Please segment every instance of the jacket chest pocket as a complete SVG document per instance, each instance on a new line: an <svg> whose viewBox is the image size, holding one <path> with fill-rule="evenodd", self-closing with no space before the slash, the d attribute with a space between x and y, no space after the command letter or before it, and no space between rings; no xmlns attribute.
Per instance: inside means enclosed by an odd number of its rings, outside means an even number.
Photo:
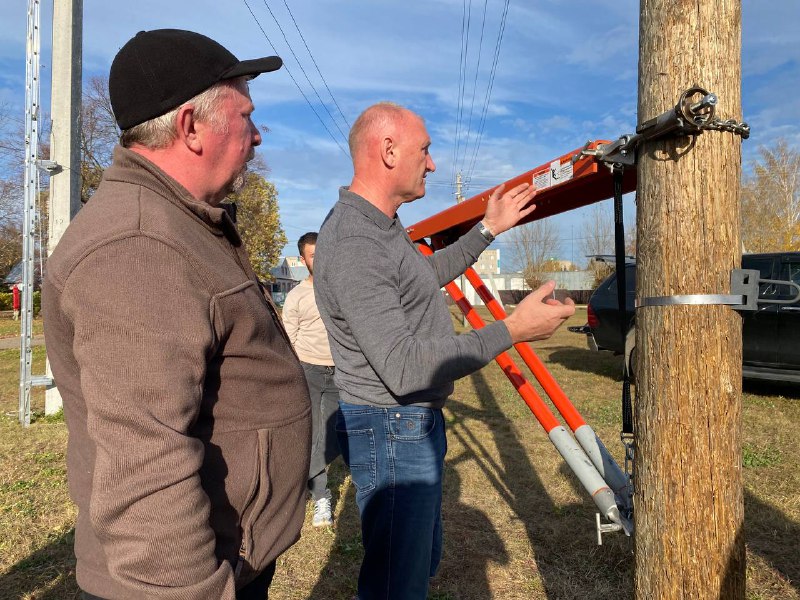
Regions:
<svg viewBox="0 0 800 600"><path fill-rule="evenodd" d="M277 315L263 294L261 287L255 281L249 280L213 297L211 309L217 340L222 341L235 353L239 347L245 347L256 341L269 344L280 343L287 343L283 328Z"/></svg>

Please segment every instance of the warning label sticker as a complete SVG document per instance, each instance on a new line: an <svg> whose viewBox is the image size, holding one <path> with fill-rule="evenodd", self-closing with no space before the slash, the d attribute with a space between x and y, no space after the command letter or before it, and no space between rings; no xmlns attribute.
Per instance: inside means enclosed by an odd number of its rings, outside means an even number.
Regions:
<svg viewBox="0 0 800 600"><path fill-rule="evenodd" d="M544 189L571 179L573 176L573 166L571 161L568 161L563 164L558 160L552 162L547 170L534 175L533 183L537 189Z"/></svg>

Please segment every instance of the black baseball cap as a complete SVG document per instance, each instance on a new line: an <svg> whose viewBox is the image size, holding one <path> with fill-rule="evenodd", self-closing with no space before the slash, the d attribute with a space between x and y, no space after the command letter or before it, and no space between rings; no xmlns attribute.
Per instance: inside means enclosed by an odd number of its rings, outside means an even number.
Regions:
<svg viewBox="0 0 800 600"><path fill-rule="evenodd" d="M242 76L255 77L262 73L278 70L282 65L281 57L273 56L241 61L222 45L202 34L173 28L139 32L120 49L112 63L109 78L109 93L114 115L120 128L125 130L166 113L221 81Z"/></svg>

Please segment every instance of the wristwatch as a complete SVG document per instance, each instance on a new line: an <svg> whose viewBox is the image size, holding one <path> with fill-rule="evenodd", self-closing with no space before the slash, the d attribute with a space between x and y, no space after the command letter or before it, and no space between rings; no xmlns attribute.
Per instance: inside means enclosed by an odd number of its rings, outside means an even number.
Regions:
<svg viewBox="0 0 800 600"><path fill-rule="evenodd" d="M495 237L482 221L478 223L478 228L481 235L490 243L494 241Z"/></svg>

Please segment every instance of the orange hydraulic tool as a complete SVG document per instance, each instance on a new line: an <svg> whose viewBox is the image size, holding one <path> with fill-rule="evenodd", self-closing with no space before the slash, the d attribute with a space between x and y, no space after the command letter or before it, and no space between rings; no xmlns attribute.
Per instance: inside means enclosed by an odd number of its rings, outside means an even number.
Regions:
<svg viewBox="0 0 800 600"><path fill-rule="evenodd" d="M599 514L597 518L598 543L602 543L602 533L621 530L630 535L633 529L632 512L632 484L629 476L625 474L528 344L514 344L520 355L574 433L575 439L561 426L507 353L502 353L496 360L545 430L552 441L610 524L601 524ZM612 172L594 156L593 151L610 142L596 141L505 182L507 190L523 182L533 183L539 191L534 199L537 209L522 222L528 222L591 204L613 196ZM418 242L429 237L434 248L439 249L451 243L472 227L484 216L486 203L494 187L463 202L407 228L411 239ZM495 319L502 319L507 315L471 267L464 272ZM451 282L445 288L475 329L485 325L455 283ZM636 186L635 170L626 170L623 182L623 192L634 191ZM422 254L432 254L432 250L424 244L418 244Z"/></svg>
<svg viewBox="0 0 800 600"><path fill-rule="evenodd" d="M506 181L506 190L522 183L533 183L539 191L534 199L537 209L519 224L522 224L578 208L612 197L613 188L611 170L590 153L610 141L589 141L585 146ZM407 228L407 232L413 241L417 242L427 238L440 241L443 245L447 245L469 230L484 216L486 204L491 193L499 186L495 186L483 192ZM624 174L623 194L636 190L636 173L634 169L627 169Z"/></svg>

